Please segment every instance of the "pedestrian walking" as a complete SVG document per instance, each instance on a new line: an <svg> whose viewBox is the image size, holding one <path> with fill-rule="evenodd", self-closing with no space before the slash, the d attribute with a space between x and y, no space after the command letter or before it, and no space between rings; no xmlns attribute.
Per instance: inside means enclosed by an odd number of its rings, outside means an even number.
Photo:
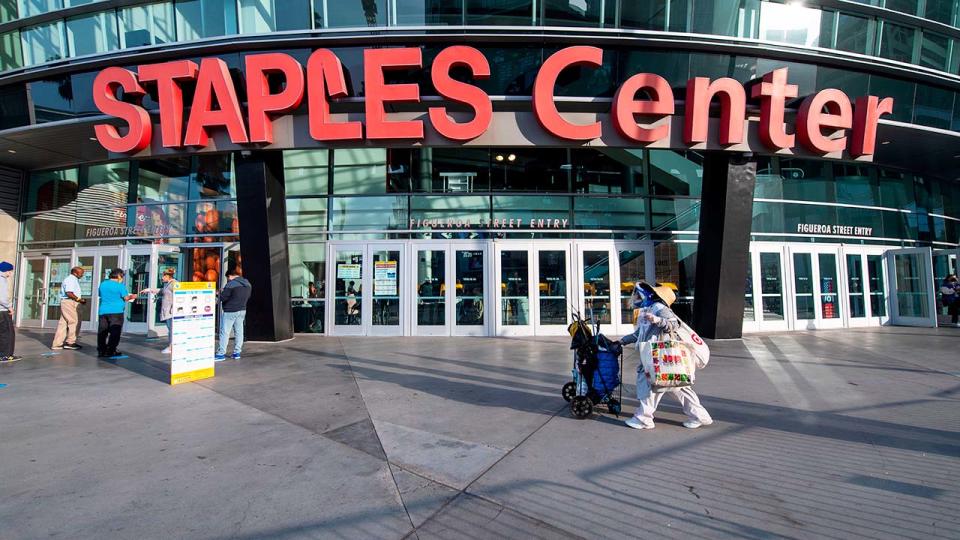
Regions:
<svg viewBox="0 0 960 540"><path fill-rule="evenodd" d="M81 324L80 307L88 301L83 297L79 279L83 277L85 270L79 266L71 268L70 273L61 283L60 294L60 317L51 348L55 350L65 349L72 350L77 350L81 348L78 342L79 333Z"/></svg>
<svg viewBox="0 0 960 540"><path fill-rule="evenodd" d="M178 282L175 278L176 268L168 268L161 274L161 280L163 284L163 288L153 288L143 289L139 294L161 294L161 299L160 320L166 324L168 335L168 346L161 351L162 354L170 354L172 351L172 346L173 340L172 327L174 311L174 290L175 286Z"/></svg>
<svg viewBox="0 0 960 540"><path fill-rule="evenodd" d="M22 358L15 355L15 342L16 338L14 321L15 317L14 305L11 294L12 278L14 267L11 263L4 261L0 263L0 362L13 362Z"/></svg>
<svg viewBox="0 0 960 540"><path fill-rule="evenodd" d="M620 339L620 343L626 345L659 340L662 335L676 332L680 326L680 320L670 307L676 298L675 293L667 286L651 286L644 282L639 282L635 286L632 296L633 307L640 309L634 332ZM711 416L701 404L698 395L688 386L654 393L640 363L637 372L637 398L639 402L635 415L627 420L625 424L634 429L651 429L655 428L654 415L663 395L667 394L679 402L688 419L683 423L684 427L694 429L714 423Z"/></svg>
<svg viewBox="0 0 960 540"><path fill-rule="evenodd" d="M242 277L242 271L238 266L227 270L226 276L228 281L220 293L220 300L222 313L221 318L218 343L215 358L217 362L225 360L228 341L232 329L234 334L234 348L231 358L238 361L241 357L244 335L244 324L246 312L246 307L252 291L252 286L249 281Z"/></svg>
<svg viewBox="0 0 960 540"><path fill-rule="evenodd" d="M98 288L99 301L98 312L98 339L97 343L98 357L111 357L123 355L117 348L119 344L123 327L126 302L134 299L137 295L129 293L126 287L122 282L124 278L124 271L120 269L113 269L109 275L109 279L103 281Z"/></svg>
<svg viewBox="0 0 960 540"><path fill-rule="evenodd" d="M948 313L951 317L951 324L955 327L960 327L960 283L958 283L958 278L954 273L946 277L941 285L941 298L943 305L947 308Z"/></svg>

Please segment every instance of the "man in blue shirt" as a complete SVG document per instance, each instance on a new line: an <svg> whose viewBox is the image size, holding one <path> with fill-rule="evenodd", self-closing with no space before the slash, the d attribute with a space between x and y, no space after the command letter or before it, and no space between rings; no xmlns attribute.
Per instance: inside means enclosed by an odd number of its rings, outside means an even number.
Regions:
<svg viewBox="0 0 960 540"><path fill-rule="evenodd" d="M101 282L98 289L99 297L98 316L99 314L98 345L98 357L113 357L122 355L117 349L120 340L124 319L124 311L127 302L135 298L135 294L130 294L122 282L124 277L124 271L120 269L113 269L109 275L109 279Z"/></svg>

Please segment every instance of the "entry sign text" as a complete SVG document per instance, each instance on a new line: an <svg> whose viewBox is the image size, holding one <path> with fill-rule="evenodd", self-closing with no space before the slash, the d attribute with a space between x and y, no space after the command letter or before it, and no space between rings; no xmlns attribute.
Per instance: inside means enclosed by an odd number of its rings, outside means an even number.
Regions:
<svg viewBox="0 0 960 540"><path fill-rule="evenodd" d="M859 236L868 237L873 235L873 227L853 226L809 223L799 223L797 226L797 232L807 234L823 234L849 236Z"/></svg>
<svg viewBox="0 0 960 540"><path fill-rule="evenodd" d="M245 113L225 60L211 56L200 61L180 60L139 66L136 73L120 67L108 67L98 74L93 85L93 99L100 112L126 122L122 130L111 124L95 125L96 138L107 151L126 154L142 151L152 143L154 125L140 98L149 92L159 100L160 142L164 148L205 147L213 130L225 130L234 145L260 145L274 143L272 118L292 112L307 101L309 136L318 141L370 141L399 140L414 143L425 139L424 120L395 120L386 113L397 103L422 101L417 83L388 83L390 72L424 69L421 49L416 47L364 49L364 120L335 120L331 114L331 103L350 96L341 61L331 49L315 49L305 66L285 53L247 54L245 60L247 108ZM689 146L707 143L711 103L720 104L718 143L725 146L746 143L747 98L760 104L759 139L772 153L799 145L818 156L846 151L854 158L874 155L879 118L893 112L893 97L862 96L852 99L839 89L824 89L803 98L792 129L786 126L786 104L799 97L799 86L788 83L788 67L769 72L748 89L733 78L693 77L686 82L682 141ZM603 122L611 122L623 138L636 143L652 143L670 138L670 117L676 113L673 90L666 79L654 73L637 73L625 80L614 96L608 117L589 123L573 123L557 110L555 87L563 72L572 75L574 69L601 69L605 51L593 46L570 46L553 53L539 67L532 92L532 110L541 127L558 140L584 142L601 138ZM440 136L459 143L475 139L489 130L493 117L492 101L483 89L452 77L453 70L469 70L476 81L490 78L491 66L482 52L470 46L456 45L443 48L427 68L433 86L442 98L472 110L472 119L463 122L452 119L445 105L428 107L428 121ZM193 90L192 103L184 104L184 89ZM278 77L284 80L284 85L270 83Z"/></svg>
<svg viewBox="0 0 960 540"><path fill-rule="evenodd" d="M179 282L174 285L174 301L172 330L173 334L172 346L171 379L172 385L214 377L214 344L216 304L215 282Z"/></svg>

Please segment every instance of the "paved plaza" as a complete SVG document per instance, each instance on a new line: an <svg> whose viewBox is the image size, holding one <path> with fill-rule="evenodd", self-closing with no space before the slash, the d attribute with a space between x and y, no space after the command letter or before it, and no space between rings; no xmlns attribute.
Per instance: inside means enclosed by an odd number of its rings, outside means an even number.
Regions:
<svg viewBox="0 0 960 540"><path fill-rule="evenodd" d="M699 430L684 429L679 409L666 399L654 431L633 431L609 414L574 420L559 392L570 370L570 355L564 338L342 338L301 336L282 344L249 344L242 361L219 363L215 379L173 387L166 385L161 341L127 337L121 347L131 357L113 362L97 361L92 347L48 355L49 332L20 331L20 362L0 368L0 449L0 538L138 539L371 538L959 538L960 527L960 329L886 328L764 335L713 343L712 365L698 374L697 390L717 422ZM639 360L631 351L624 366L629 381ZM636 400L625 399L625 410L632 412Z"/></svg>

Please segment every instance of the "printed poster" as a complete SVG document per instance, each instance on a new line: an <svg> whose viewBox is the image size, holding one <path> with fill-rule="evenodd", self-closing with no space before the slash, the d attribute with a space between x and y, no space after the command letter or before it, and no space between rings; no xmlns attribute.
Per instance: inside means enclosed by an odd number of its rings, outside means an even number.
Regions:
<svg viewBox="0 0 960 540"><path fill-rule="evenodd" d="M216 310L216 291L214 282L179 282L174 285L173 331L171 362L171 385L214 377L215 332Z"/></svg>
<svg viewBox="0 0 960 540"><path fill-rule="evenodd" d="M374 286L374 296L398 296L397 261L375 261Z"/></svg>
<svg viewBox="0 0 960 540"><path fill-rule="evenodd" d="M359 280L361 277L361 264L338 263L337 268L337 278L345 280Z"/></svg>

